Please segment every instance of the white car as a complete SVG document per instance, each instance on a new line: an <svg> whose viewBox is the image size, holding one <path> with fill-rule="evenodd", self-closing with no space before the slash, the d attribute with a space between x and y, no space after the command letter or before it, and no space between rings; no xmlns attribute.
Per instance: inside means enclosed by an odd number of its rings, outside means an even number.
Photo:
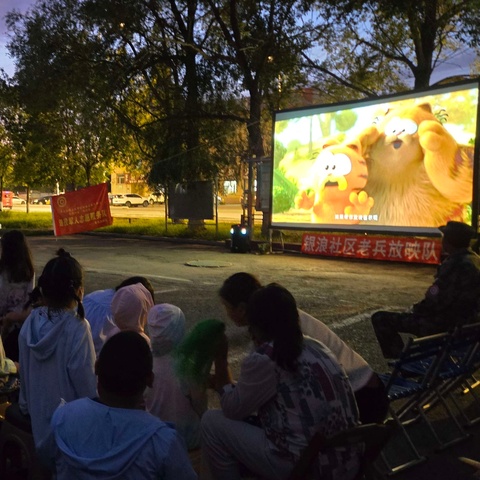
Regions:
<svg viewBox="0 0 480 480"><path fill-rule="evenodd" d="M165 202L165 198L163 193L161 192L153 192L155 193L151 193L148 198L149 203L152 205L155 203L164 204Z"/></svg>
<svg viewBox="0 0 480 480"><path fill-rule="evenodd" d="M129 193L130 194L116 195L112 200L112 205L117 206L125 206L130 207L135 206L139 206L141 205L145 207L149 206L149 200L137 194Z"/></svg>
<svg viewBox="0 0 480 480"><path fill-rule="evenodd" d="M15 205L22 205L26 204L26 201L23 199L17 196L13 196L12 199L12 204Z"/></svg>

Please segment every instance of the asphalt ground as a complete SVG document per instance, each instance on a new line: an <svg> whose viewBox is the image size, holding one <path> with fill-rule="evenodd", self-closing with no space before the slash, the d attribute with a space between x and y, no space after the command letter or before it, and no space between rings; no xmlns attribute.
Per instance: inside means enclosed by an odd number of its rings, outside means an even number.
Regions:
<svg viewBox="0 0 480 480"><path fill-rule="evenodd" d="M367 261L351 259L329 259L286 252L263 255L231 253L224 244L197 244L95 234L60 237L27 237L32 250L37 275L59 247L67 249L85 268L85 292L114 287L127 277L134 275L145 275L154 285L156 303L173 303L184 311L189 328L202 319L215 318L226 322L230 347L230 358L234 375L238 373L239 364L249 350L249 340L246 332L236 327L228 320L217 293L224 279L236 272L245 271L256 275L262 283L277 282L289 289L295 297L299 307L323 321L369 362L376 371L385 372L390 369L382 357L370 323L370 313L380 309L402 309L421 299L435 272L435 267L430 265ZM412 426L413 435L421 453L429 456L426 462L393 476L398 479L471 479L475 468L461 462L457 457L464 456L480 461L480 426L469 429L471 437L455 447L451 447L442 452L435 452L429 433L421 424ZM401 458L403 445L395 437L385 450L387 457L395 461ZM448 436L453 430L440 410L435 416L436 423ZM472 403L468 395L461 398L465 409L471 410L472 415L480 415L480 408ZM212 407L216 405L216 398L211 396Z"/></svg>

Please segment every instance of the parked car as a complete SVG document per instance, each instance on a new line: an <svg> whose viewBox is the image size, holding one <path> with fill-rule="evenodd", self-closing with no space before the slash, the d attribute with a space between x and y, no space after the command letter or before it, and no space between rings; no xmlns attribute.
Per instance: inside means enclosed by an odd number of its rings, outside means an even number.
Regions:
<svg viewBox="0 0 480 480"><path fill-rule="evenodd" d="M51 201L52 195L46 195L48 196L43 196L38 198L32 201L34 202L31 203L35 204L50 205Z"/></svg>
<svg viewBox="0 0 480 480"><path fill-rule="evenodd" d="M152 205L155 203L164 204L165 200L164 194L161 192L157 191L150 194L148 198L149 203Z"/></svg>
<svg viewBox="0 0 480 480"><path fill-rule="evenodd" d="M118 194L110 194L109 192L108 197L110 204L115 205L114 200L115 199L122 197L122 195Z"/></svg>
<svg viewBox="0 0 480 480"><path fill-rule="evenodd" d="M117 206L121 206L125 205L125 200L124 195L117 194L119 195L111 195L110 197L110 201L112 205Z"/></svg>
<svg viewBox="0 0 480 480"><path fill-rule="evenodd" d="M130 193L128 194L118 195L117 198L112 198L112 205L121 206L125 206L129 207L142 205L142 206L146 207L150 204L148 199L137 194Z"/></svg>
<svg viewBox="0 0 480 480"><path fill-rule="evenodd" d="M26 201L23 199L17 196L13 196L12 199L13 206L14 205L22 205L26 204Z"/></svg>

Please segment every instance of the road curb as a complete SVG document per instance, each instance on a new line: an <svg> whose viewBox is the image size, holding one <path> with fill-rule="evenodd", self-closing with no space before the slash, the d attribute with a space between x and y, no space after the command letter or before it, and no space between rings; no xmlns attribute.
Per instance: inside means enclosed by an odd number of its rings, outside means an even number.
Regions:
<svg viewBox="0 0 480 480"><path fill-rule="evenodd" d="M112 232L95 232L83 232L82 234L94 236L99 236L117 238L142 239L167 242L181 244L203 245L223 247L230 249L230 239L221 240L217 241L213 240L208 240L189 238L173 237L130 234L124 234ZM272 243L272 252L265 252L268 253L301 253L301 244L286 244L282 246L280 243ZM250 244L254 253L263 253L261 248L259 246L269 242L262 240L252 240Z"/></svg>

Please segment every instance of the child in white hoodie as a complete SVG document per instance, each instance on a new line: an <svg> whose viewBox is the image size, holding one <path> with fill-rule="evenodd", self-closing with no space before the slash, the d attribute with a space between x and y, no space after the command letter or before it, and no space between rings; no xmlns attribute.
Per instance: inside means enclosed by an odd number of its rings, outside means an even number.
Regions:
<svg viewBox="0 0 480 480"><path fill-rule="evenodd" d="M42 298L43 306L34 309L23 324L19 335L20 367L21 386L20 390L19 407L22 413L31 417L32 430L37 450L48 436L50 420L55 409L63 401L70 401L83 397L96 397L96 381L94 369L95 353L89 325L85 319L82 302L83 292L83 270L79 263L63 249L59 249L56 256L47 263L38 281L38 288Z"/></svg>
<svg viewBox="0 0 480 480"><path fill-rule="evenodd" d="M137 332L123 331L110 338L100 352L96 367L99 399L83 398L57 408L51 423L54 440L50 456L55 459L57 480L117 479L128 480L193 480L197 477L191 465L182 441L173 427L141 409L143 392L147 385L151 386L153 378L151 353L147 342Z"/></svg>

